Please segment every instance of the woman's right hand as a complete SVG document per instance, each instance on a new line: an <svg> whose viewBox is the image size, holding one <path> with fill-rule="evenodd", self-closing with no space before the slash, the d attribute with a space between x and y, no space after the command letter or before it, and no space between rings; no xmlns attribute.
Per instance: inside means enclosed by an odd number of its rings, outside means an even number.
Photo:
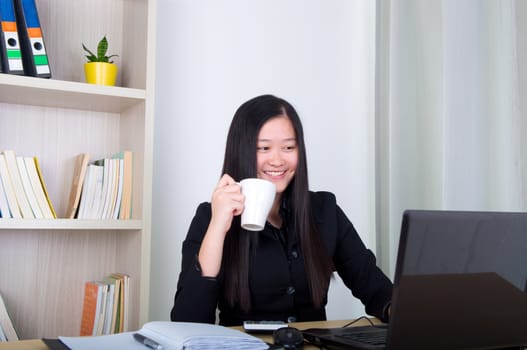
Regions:
<svg viewBox="0 0 527 350"><path fill-rule="evenodd" d="M209 227L220 232L226 233L230 228L232 223L233 217L241 214L244 207L244 195L242 194L240 185L230 176L224 173L213 192L211 200L212 214L211 221Z"/></svg>
<svg viewBox="0 0 527 350"><path fill-rule="evenodd" d="M239 186L230 175L225 174L220 179L212 195L211 204L212 216L206 233L203 240L198 254L198 258L201 268L202 275L209 277L216 277L220 270L221 266L223 249L225 237L232 224L233 217L242 213L244 206L244 197Z"/></svg>

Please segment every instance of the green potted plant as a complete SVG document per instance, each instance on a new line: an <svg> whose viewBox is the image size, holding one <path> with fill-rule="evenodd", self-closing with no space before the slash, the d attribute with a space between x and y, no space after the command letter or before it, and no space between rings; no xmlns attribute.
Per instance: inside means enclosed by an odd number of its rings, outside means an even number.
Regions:
<svg viewBox="0 0 527 350"><path fill-rule="evenodd" d="M84 65L86 81L87 83L114 86L116 80L118 68L111 58L119 56L114 54L107 56L108 42L105 35L99 42L97 46L97 54L95 54L86 47L83 42L82 47L88 53L85 57L87 58L88 62Z"/></svg>

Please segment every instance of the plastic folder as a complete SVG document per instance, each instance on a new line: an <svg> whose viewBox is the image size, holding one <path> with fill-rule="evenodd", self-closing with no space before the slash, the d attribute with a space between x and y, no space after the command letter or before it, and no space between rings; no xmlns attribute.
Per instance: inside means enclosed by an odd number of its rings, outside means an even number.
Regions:
<svg viewBox="0 0 527 350"><path fill-rule="evenodd" d="M19 32L20 42L24 72L25 75L46 78L51 78L51 72L46 51L35 0L14 0L16 19Z"/></svg>
<svg viewBox="0 0 527 350"><path fill-rule="evenodd" d="M20 43L17 28L15 13L13 4L13 0L0 0L0 20L1 24L0 29L0 71L4 73L17 74L24 74Z"/></svg>

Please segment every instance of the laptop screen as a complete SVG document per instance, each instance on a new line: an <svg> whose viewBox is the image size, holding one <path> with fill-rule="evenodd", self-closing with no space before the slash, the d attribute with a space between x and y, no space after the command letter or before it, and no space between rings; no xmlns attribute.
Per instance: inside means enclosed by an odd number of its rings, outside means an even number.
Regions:
<svg viewBox="0 0 527 350"><path fill-rule="evenodd" d="M510 346L527 343L527 333L524 328L527 323L527 295L524 291L527 279L527 213L442 211L407 210L403 216L394 287L394 292L388 340L391 349L407 348L450 349L487 348Z"/></svg>
<svg viewBox="0 0 527 350"><path fill-rule="evenodd" d="M407 275L495 272L521 290L526 291L527 283L527 213L483 212L441 211L406 211L403 216L403 225L407 230L399 249L404 251L399 257L400 261L396 268L403 270L397 272L396 276Z"/></svg>

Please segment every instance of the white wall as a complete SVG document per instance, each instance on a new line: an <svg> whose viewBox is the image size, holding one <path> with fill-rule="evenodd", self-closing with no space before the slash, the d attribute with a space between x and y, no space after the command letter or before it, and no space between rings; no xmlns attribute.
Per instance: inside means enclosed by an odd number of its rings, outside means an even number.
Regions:
<svg viewBox="0 0 527 350"><path fill-rule="evenodd" d="M198 203L208 200L220 174L227 130L235 110L242 102L259 94L272 93L289 100L297 109L303 121L306 136L310 182L312 190L327 190L335 192L339 203L354 223L368 247L375 248L373 128L374 1L326 0L261 0L255 1L233 0L158 0L158 23L155 144L154 168L151 297L150 320L168 320L180 268L181 244ZM364 313L362 306L338 281L331 289L327 316L331 319L357 317Z"/></svg>

